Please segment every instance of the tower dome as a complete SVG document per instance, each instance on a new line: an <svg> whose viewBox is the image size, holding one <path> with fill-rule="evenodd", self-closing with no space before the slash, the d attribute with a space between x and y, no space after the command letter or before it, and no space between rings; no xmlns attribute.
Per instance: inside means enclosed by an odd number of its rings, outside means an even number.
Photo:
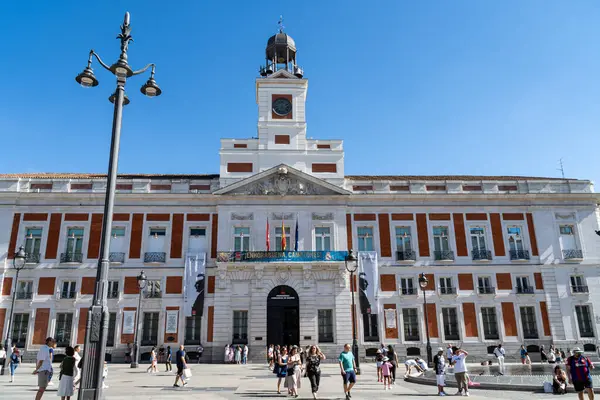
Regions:
<svg viewBox="0 0 600 400"><path fill-rule="evenodd" d="M297 78L302 78L303 74L303 70L296 63L296 55L297 51L295 42L291 36L284 32L283 19L281 16L279 22L279 32L272 36L268 39L265 53L266 55L266 65L260 68L260 75L264 77L270 75L279 69L284 69L293 73Z"/></svg>

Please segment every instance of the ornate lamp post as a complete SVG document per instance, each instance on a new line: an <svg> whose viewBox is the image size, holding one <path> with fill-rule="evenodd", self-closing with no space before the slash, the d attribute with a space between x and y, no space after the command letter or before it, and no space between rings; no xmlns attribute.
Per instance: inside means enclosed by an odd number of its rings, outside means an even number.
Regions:
<svg viewBox="0 0 600 400"><path fill-rule="evenodd" d="M3 364L1 368L0 375L5 375L8 368L9 361L9 357L11 354L12 343L12 339L11 335L13 315L17 289L18 285L18 281L19 273L25 266L27 256L22 245L14 255L12 264L16 272L15 283L15 288L13 291L12 298L11 309L9 317L7 333L5 341L5 346L6 356Z"/></svg>
<svg viewBox="0 0 600 400"><path fill-rule="evenodd" d="M130 365L131 368L138 368L139 364L140 334L141 328L140 324L141 318L141 313L142 293L146 286L147 282L147 277L142 269L141 274L136 277L139 291L139 295L138 306L136 313L136 323L134 333L134 356Z"/></svg>
<svg viewBox="0 0 600 400"><path fill-rule="evenodd" d="M432 363L432 351L430 339L427 308L426 293L426 288L428 285L429 281L424 273L421 273L418 280L420 286L423 292L424 304L424 309L426 337L427 342L426 343L427 358L428 366L431 367Z"/></svg>
<svg viewBox="0 0 600 400"><path fill-rule="evenodd" d="M90 51L87 67L76 77L76 81L84 87L94 87L99 85L91 67L93 55L102 66L116 77L116 90L108 99L114 104L114 108L111 143L107 179L107 189L105 198L100 249L100 258L98 263L95 292L88 316L84 349L84 366L82 372L81 387L78 398L82 400L92 399L96 400L102 398L102 380L109 316L107 302L109 259L110 232L112 225L120 140L123 106L129 104L129 100L125 94L125 85L127 78L141 74L151 67L151 74L149 79L141 88L141 92L150 97L160 96L161 90L154 80L155 64L149 64L139 70L135 71L129 66L127 58L128 45L131 40L130 14L126 12L119 36L121 53L118 61L111 66L106 65L94 50Z"/></svg>
<svg viewBox="0 0 600 400"><path fill-rule="evenodd" d="M354 275L358 267L358 262L351 248L349 252L345 259L345 266L350 275L352 302L352 306L353 342L352 351L356 362L357 372L360 376L359 353L357 338L357 329L358 329L356 312L355 303L355 298L354 291L358 288L354 284Z"/></svg>

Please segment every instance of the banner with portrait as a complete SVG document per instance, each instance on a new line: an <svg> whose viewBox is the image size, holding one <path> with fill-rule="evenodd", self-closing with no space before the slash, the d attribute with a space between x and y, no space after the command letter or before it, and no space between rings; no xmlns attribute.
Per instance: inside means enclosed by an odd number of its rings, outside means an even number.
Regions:
<svg viewBox="0 0 600 400"><path fill-rule="evenodd" d="M378 257L377 252L369 251L362 251L358 253L358 292L361 314L379 314L380 310L378 302L379 283L378 274Z"/></svg>
<svg viewBox="0 0 600 400"><path fill-rule="evenodd" d="M185 269L183 287L184 285L184 316L190 316L195 315L199 316L203 315L205 288L206 256L205 252L194 255L187 255L185 262Z"/></svg>

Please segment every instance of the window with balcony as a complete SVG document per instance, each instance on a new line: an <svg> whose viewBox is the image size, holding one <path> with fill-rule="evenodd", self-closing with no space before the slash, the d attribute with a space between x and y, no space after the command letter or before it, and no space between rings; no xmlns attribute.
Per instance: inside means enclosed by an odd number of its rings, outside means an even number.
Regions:
<svg viewBox="0 0 600 400"><path fill-rule="evenodd" d="M144 263L164 263L166 260L165 244L166 242L166 228L160 227L156 227L150 228L148 240L146 244L146 252L144 255Z"/></svg>
<svg viewBox="0 0 600 400"><path fill-rule="evenodd" d="M435 260L454 260L454 255L449 243L448 228L447 226L434 226L433 229L434 256Z"/></svg>
<svg viewBox="0 0 600 400"><path fill-rule="evenodd" d="M518 294L533 294L534 292L534 288L530 284L529 277L527 276L518 276L516 279L516 283L517 285L516 290Z"/></svg>
<svg viewBox="0 0 600 400"><path fill-rule="evenodd" d="M197 345L201 343L201 321L202 317L199 315L193 315L195 316L186 317L185 333L184 344L189 345Z"/></svg>
<svg viewBox="0 0 600 400"><path fill-rule="evenodd" d="M442 308L443 321L444 335L446 341L451 340L460 340L460 337L458 325L457 311L456 308Z"/></svg>
<svg viewBox="0 0 600 400"><path fill-rule="evenodd" d="M315 251L332 251L331 242L331 231L330 227L315 227Z"/></svg>
<svg viewBox="0 0 600 400"><path fill-rule="evenodd" d="M420 341L419 330L418 310L415 308L406 308L402 310L404 330L404 341Z"/></svg>
<svg viewBox="0 0 600 400"><path fill-rule="evenodd" d="M535 311L534 307L527 306L525 307L520 307L521 320L523 329L523 337L526 339L535 339L539 338L536 321Z"/></svg>
<svg viewBox="0 0 600 400"><path fill-rule="evenodd" d="M570 277L571 288L571 292L574 294L581 293L589 293L588 288L585 277L582 275L574 275Z"/></svg>
<svg viewBox="0 0 600 400"><path fill-rule="evenodd" d="M248 310L239 310L237 311L233 311L233 344L248 344Z"/></svg>
<svg viewBox="0 0 600 400"><path fill-rule="evenodd" d="M188 247L188 253L197 254L206 253L208 248L207 241L206 228L200 227L192 227L189 232Z"/></svg>
<svg viewBox="0 0 600 400"><path fill-rule="evenodd" d="M525 248L523 240L522 231L522 226L508 226L507 230L509 249L509 255L511 260L527 260L530 258L529 253Z"/></svg>
<svg viewBox="0 0 600 400"><path fill-rule="evenodd" d="M478 293L481 294L493 294L495 293L495 289L492 285L491 277L485 276L482 276L478 277Z"/></svg>
<svg viewBox="0 0 600 400"><path fill-rule="evenodd" d="M373 234L373 227L357 227L358 247L358 251L374 251Z"/></svg>
<svg viewBox="0 0 600 400"><path fill-rule="evenodd" d="M63 281L60 296L61 299L74 299L76 296L76 282L74 281Z"/></svg>
<svg viewBox="0 0 600 400"><path fill-rule="evenodd" d="M440 279L439 277L440 294L445 295L451 294L455 294L456 292L455 287L454 289L453 281L451 277L441 277Z"/></svg>
<svg viewBox="0 0 600 400"><path fill-rule="evenodd" d="M417 294L416 288L414 286L414 279L412 278L401 278L400 283L401 293L404 295L412 295Z"/></svg>
<svg viewBox="0 0 600 400"><path fill-rule="evenodd" d="M161 280L148 280L146 284L145 291L146 298L160 298L162 297L161 286Z"/></svg>
<svg viewBox="0 0 600 400"><path fill-rule="evenodd" d="M234 227L234 251L250 251L250 227Z"/></svg>
<svg viewBox="0 0 600 400"><path fill-rule="evenodd" d="M318 339L319 343L334 343L333 330L333 309L319 309L318 312Z"/></svg>
<svg viewBox="0 0 600 400"><path fill-rule="evenodd" d="M577 244L575 233L575 225L559 225L559 239L562 251L563 259L567 260L582 259L583 257L582 251Z"/></svg>
<svg viewBox="0 0 600 400"><path fill-rule="evenodd" d="M589 305L576 305L575 308L580 337L585 338L590 338L594 337L593 324L591 311Z"/></svg>
<svg viewBox="0 0 600 400"><path fill-rule="evenodd" d="M379 342L378 327L378 314L363 314L363 326L364 342Z"/></svg>
<svg viewBox="0 0 600 400"><path fill-rule="evenodd" d="M61 258L61 262L68 263L81 263L83 260L83 256L82 252L84 236L84 228L68 228L67 233L67 239L65 253L62 253Z"/></svg>
<svg viewBox="0 0 600 400"><path fill-rule="evenodd" d="M113 280L108 282L108 290L107 297L110 299L115 299L119 298L119 281Z"/></svg>
<svg viewBox="0 0 600 400"><path fill-rule="evenodd" d="M143 318L142 332L141 345L146 346L153 345L157 345L158 334L159 314L158 312L145 312Z"/></svg>
<svg viewBox="0 0 600 400"><path fill-rule="evenodd" d="M113 263L124 263L125 259L125 253L127 246L125 235L126 231L125 227L113 227L111 232L110 251L109 260Z"/></svg>
<svg viewBox="0 0 600 400"><path fill-rule="evenodd" d="M24 348L27 342L28 327L29 321L29 313L15 313L13 316L13 320L12 331L11 335L13 344L22 349Z"/></svg>
<svg viewBox="0 0 600 400"><path fill-rule="evenodd" d="M39 263L40 259L40 253L42 237L42 228L32 228L26 228L25 248L26 256L26 262L35 264Z"/></svg>
<svg viewBox="0 0 600 400"><path fill-rule="evenodd" d="M397 258L398 261L414 261L416 255L413 250L412 244L411 227L396 227L395 230L396 236Z"/></svg>
<svg viewBox="0 0 600 400"><path fill-rule="evenodd" d="M107 343L107 347L113 347L115 344L115 340L116 318L116 313L114 312L109 312L108 330ZM79 338L79 341L82 342L84 338Z"/></svg>
<svg viewBox="0 0 600 400"><path fill-rule="evenodd" d="M283 236L282 234L284 228L285 232L285 239L286 249L284 250L290 250L291 245L293 250L293 245L291 241L291 228L289 227L275 227L275 239L276 251L283 251L282 240Z"/></svg>
<svg viewBox="0 0 600 400"><path fill-rule="evenodd" d="M472 259L477 261L482 260L491 260L491 251L487 250L486 237L486 233L484 227L477 226L470 228L470 234L472 249Z"/></svg>
<svg viewBox="0 0 600 400"><path fill-rule="evenodd" d="M56 313L56 321L54 338L56 341L58 347L65 347L70 345L71 343L72 326L73 314L71 313Z"/></svg>
<svg viewBox="0 0 600 400"><path fill-rule="evenodd" d="M19 301L20 300L32 299L33 295L33 282L31 281L18 281L17 287L16 290L16 297Z"/></svg>
<svg viewBox="0 0 600 400"><path fill-rule="evenodd" d="M482 321L483 325L484 337L487 340L495 340L499 339L499 337L496 310L494 307L482 307L481 309Z"/></svg>

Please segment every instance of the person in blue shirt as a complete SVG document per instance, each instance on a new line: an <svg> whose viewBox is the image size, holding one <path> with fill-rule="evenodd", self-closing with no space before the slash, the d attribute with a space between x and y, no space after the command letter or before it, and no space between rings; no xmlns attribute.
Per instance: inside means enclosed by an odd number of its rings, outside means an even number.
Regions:
<svg viewBox="0 0 600 400"><path fill-rule="evenodd" d="M350 344L344 344L344 351L340 354L339 359L339 364L341 372L343 379L343 383L345 395L346 400L351 399L351 388L355 385L356 381L356 364L354 356L351 350Z"/></svg>
<svg viewBox="0 0 600 400"><path fill-rule="evenodd" d="M184 378L184 371L187 367L185 359L186 354L184 349L184 345L180 345L179 349L176 353L176 362L177 370L175 382L173 386L175 387L179 387L178 382L181 379L183 386L187 384Z"/></svg>

